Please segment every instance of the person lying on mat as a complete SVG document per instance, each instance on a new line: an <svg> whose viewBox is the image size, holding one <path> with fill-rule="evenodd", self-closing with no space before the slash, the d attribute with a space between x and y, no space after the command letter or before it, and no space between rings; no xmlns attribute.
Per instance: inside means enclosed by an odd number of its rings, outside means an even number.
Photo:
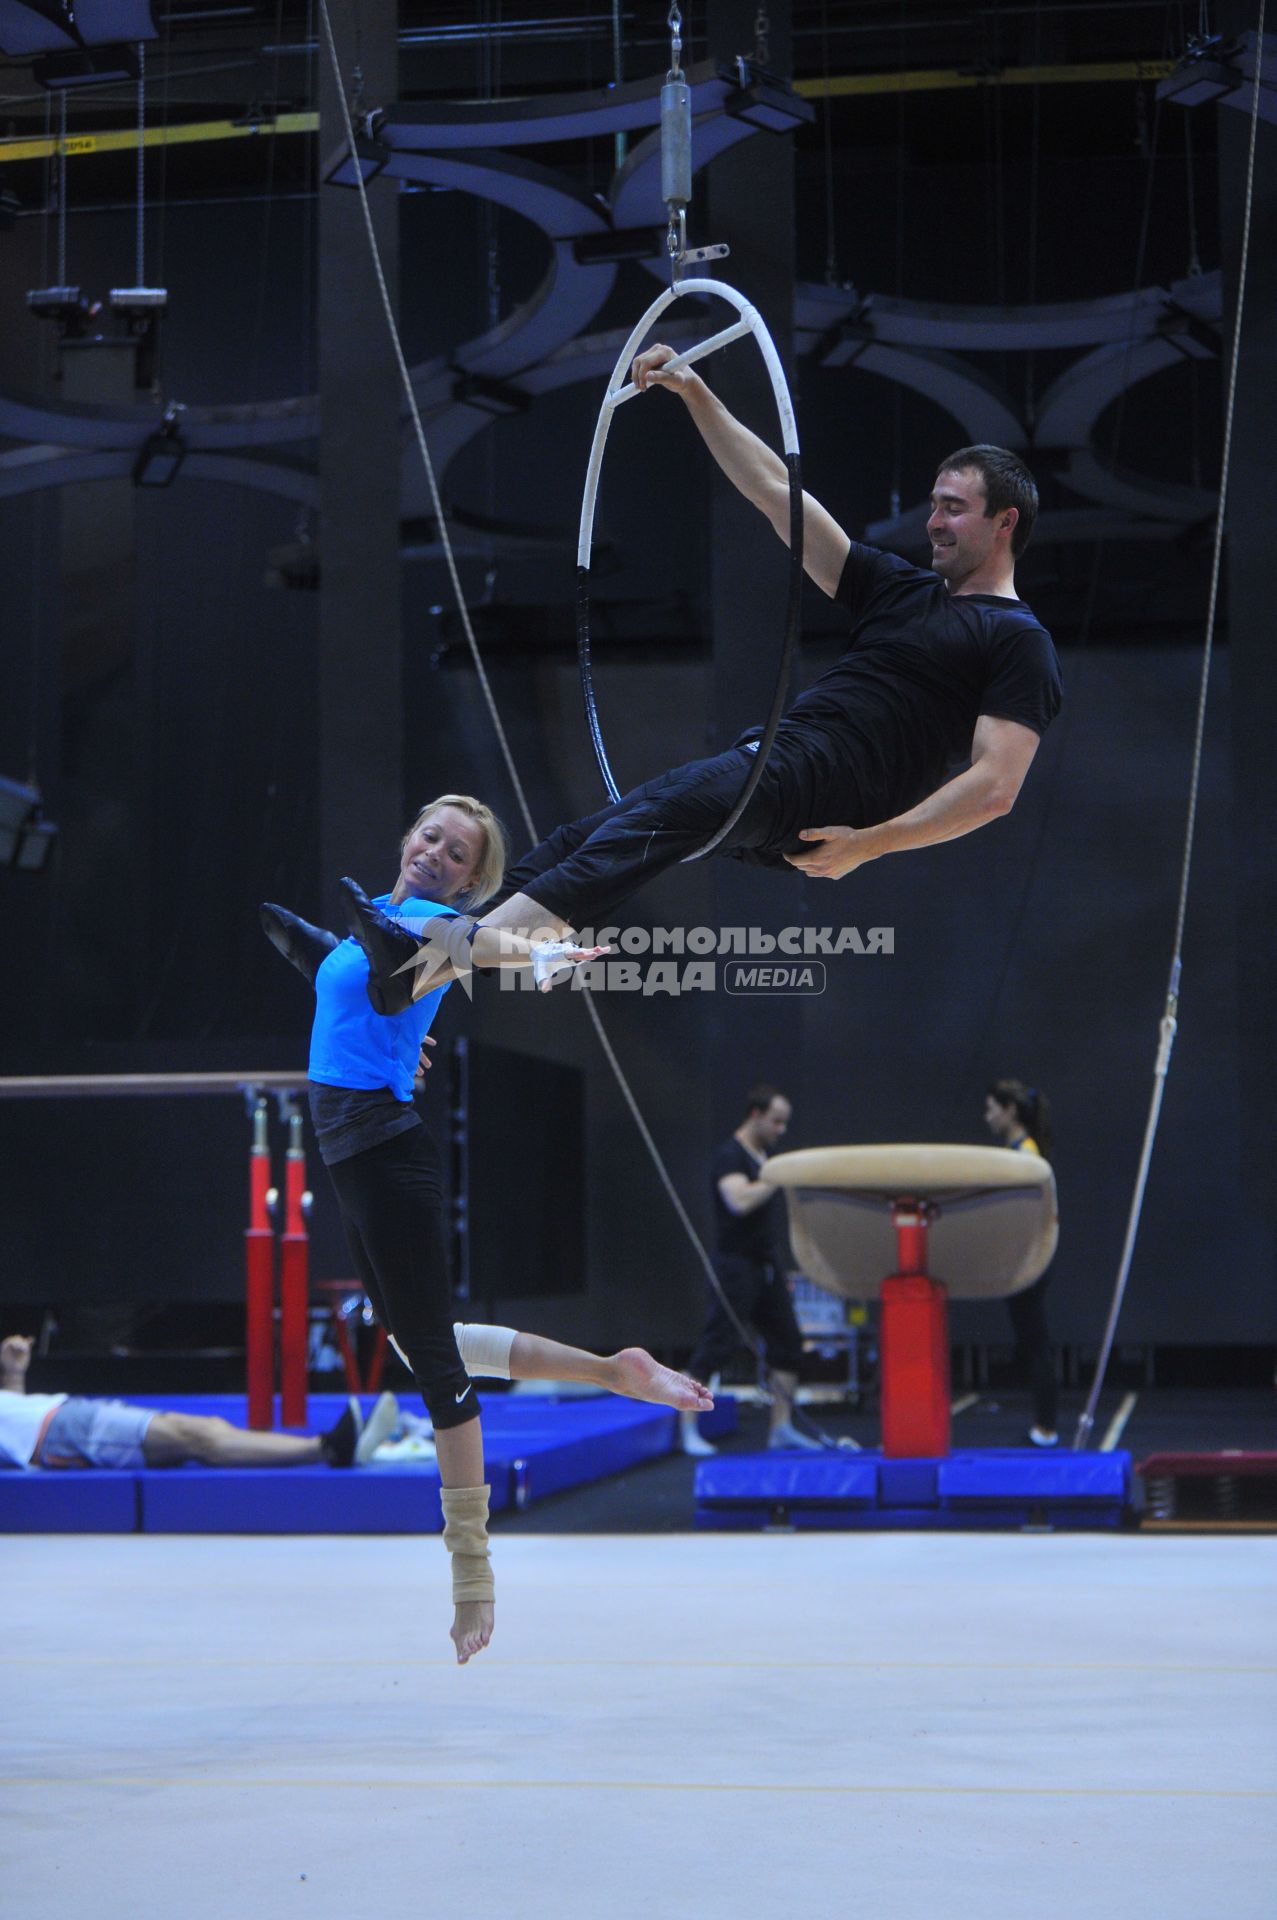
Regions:
<svg viewBox="0 0 1277 1920"><path fill-rule="evenodd" d="M116 1401L59 1394L27 1394L26 1383L33 1345L31 1338L11 1333L0 1344L0 1465L21 1468L104 1468L125 1470L174 1466L192 1461L216 1467L288 1467L325 1464L340 1468L366 1464L399 1422L398 1404L391 1393L380 1395L366 1422L353 1396L335 1425L322 1435L304 1436L242 1429L219 1417L143 1408Z"/></svg>

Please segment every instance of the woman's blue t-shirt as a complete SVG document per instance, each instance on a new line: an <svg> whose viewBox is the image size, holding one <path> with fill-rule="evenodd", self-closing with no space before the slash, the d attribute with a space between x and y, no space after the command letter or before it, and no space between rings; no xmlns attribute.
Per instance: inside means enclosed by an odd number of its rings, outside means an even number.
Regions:
<svg viewBox="0 0 1277 1920"><path fill-rule="evenodd" d="M312 1030L308 1072L310 1080L332 1086L370 1090L389 1088L399 1101L411 1101L421 1047L447 986L425 995L398 1015L378 1015L366 995L370 967L360 944L347 937L326 957L315 976L316 1006ZM439 915L454 915L454 908L410 896L394 906L388 894L373 901L388 917L415 925Z"/></svg>

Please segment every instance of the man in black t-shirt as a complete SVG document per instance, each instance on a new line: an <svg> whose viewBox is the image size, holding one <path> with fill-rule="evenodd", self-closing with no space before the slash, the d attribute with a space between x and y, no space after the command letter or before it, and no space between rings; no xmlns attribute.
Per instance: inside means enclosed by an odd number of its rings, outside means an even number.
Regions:
<svg viewBox="0 0 1277 1920"><path fill-rule="evenodd" d="M1037 489L1024 462L1006 449L973 445L947 456L937 472L929 516L930 567L921 569L890 553L855 543L814 498L804 495L804 566L809 576L850 616L849 644L840 659L795 701L782 721L755 794L719 851L833 880L884 854L928 846L972 831L1009 812L1061 697L1059 665L1050 636L1014 591L1014 566L1037 516ZM543 938L606 922L639 886L705 845L735 805L760 733L752 728L724 753L668 771L592 815L560 827L507 872L504 890L482 924ZM789 530L788 474L782 459L731 415L691 369L665 371L673 350L657 345L637 357L633 374L640 389L664 385L680 395L717 463L785 540Z"/></svg>
<svg viewBox="0 0 1277 1920"><path fill-rule="evenodd" d="M792 1425L792 1406L801 1354L801 1338L785 1274L789 1259L783 1195L758 1177L759 1169L784 1136L792 1114L789 1100L771 1085L759 1085L748 1094L745 1120L713 1154L712 1179L717 1241L715 1273L739 1321L754 1329L762 1343L773 1387L769 1442L771 1447L810 1447L818 1444L801 1436ZM741 1346L740 1332L716 1294L687 1368L692 1377L705 1382L728 1363ZM697 1457L717 1450L700 1436L695 1412L681 1416L682 1450Z"/></svg>

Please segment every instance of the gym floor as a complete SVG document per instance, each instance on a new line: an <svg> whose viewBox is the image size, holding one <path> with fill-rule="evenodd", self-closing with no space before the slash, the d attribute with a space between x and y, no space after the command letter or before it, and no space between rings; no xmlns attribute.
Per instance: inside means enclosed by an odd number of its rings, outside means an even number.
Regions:
<svg viewBox="0 0 1277 1920"><path fill-rule="evenodd" d="M462 1671L450 1662L445 1558L438 1538L9 1537L0 1613L6 1656L3 1907L21 1920L85 1913L95 1920L286 1920L397 1911L485 1920L715 1920L861 1911L900 1920L962 1910L988 1920L1060 1920L1114 1905L1167 1920L1272 1920L1277 1863L1277 1659L1272 1655L1277 1539L1122 1535L552 1535L524 1529L497 1539L498 1630L491 1649Z"/></svg>

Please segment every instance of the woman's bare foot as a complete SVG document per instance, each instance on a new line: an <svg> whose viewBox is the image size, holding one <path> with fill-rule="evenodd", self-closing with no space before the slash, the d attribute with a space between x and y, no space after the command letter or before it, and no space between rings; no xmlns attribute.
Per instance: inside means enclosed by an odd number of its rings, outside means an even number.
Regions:
<svg viewBox="0 0 1277 1920"><path fill-rule="evenodd" d="M494 1608L491 1602L470 1601L458 1603L455 1608L454 1622L450 1632L456 1648L458 1664L464 1665L471 1657L489 1644L494 1626Z"/></svg>
<svg viewBox="0 0 1277 1920"><path fill-rule="evenodd" d="M608 1383L613 1392L645 1402L670 1406L679 1410L700 1412L712 1409L714 1402L707 1388L685 1375L659 1364L643 1349L635 1347L618 1352L609 1363L612 1376Z"/></svg>

